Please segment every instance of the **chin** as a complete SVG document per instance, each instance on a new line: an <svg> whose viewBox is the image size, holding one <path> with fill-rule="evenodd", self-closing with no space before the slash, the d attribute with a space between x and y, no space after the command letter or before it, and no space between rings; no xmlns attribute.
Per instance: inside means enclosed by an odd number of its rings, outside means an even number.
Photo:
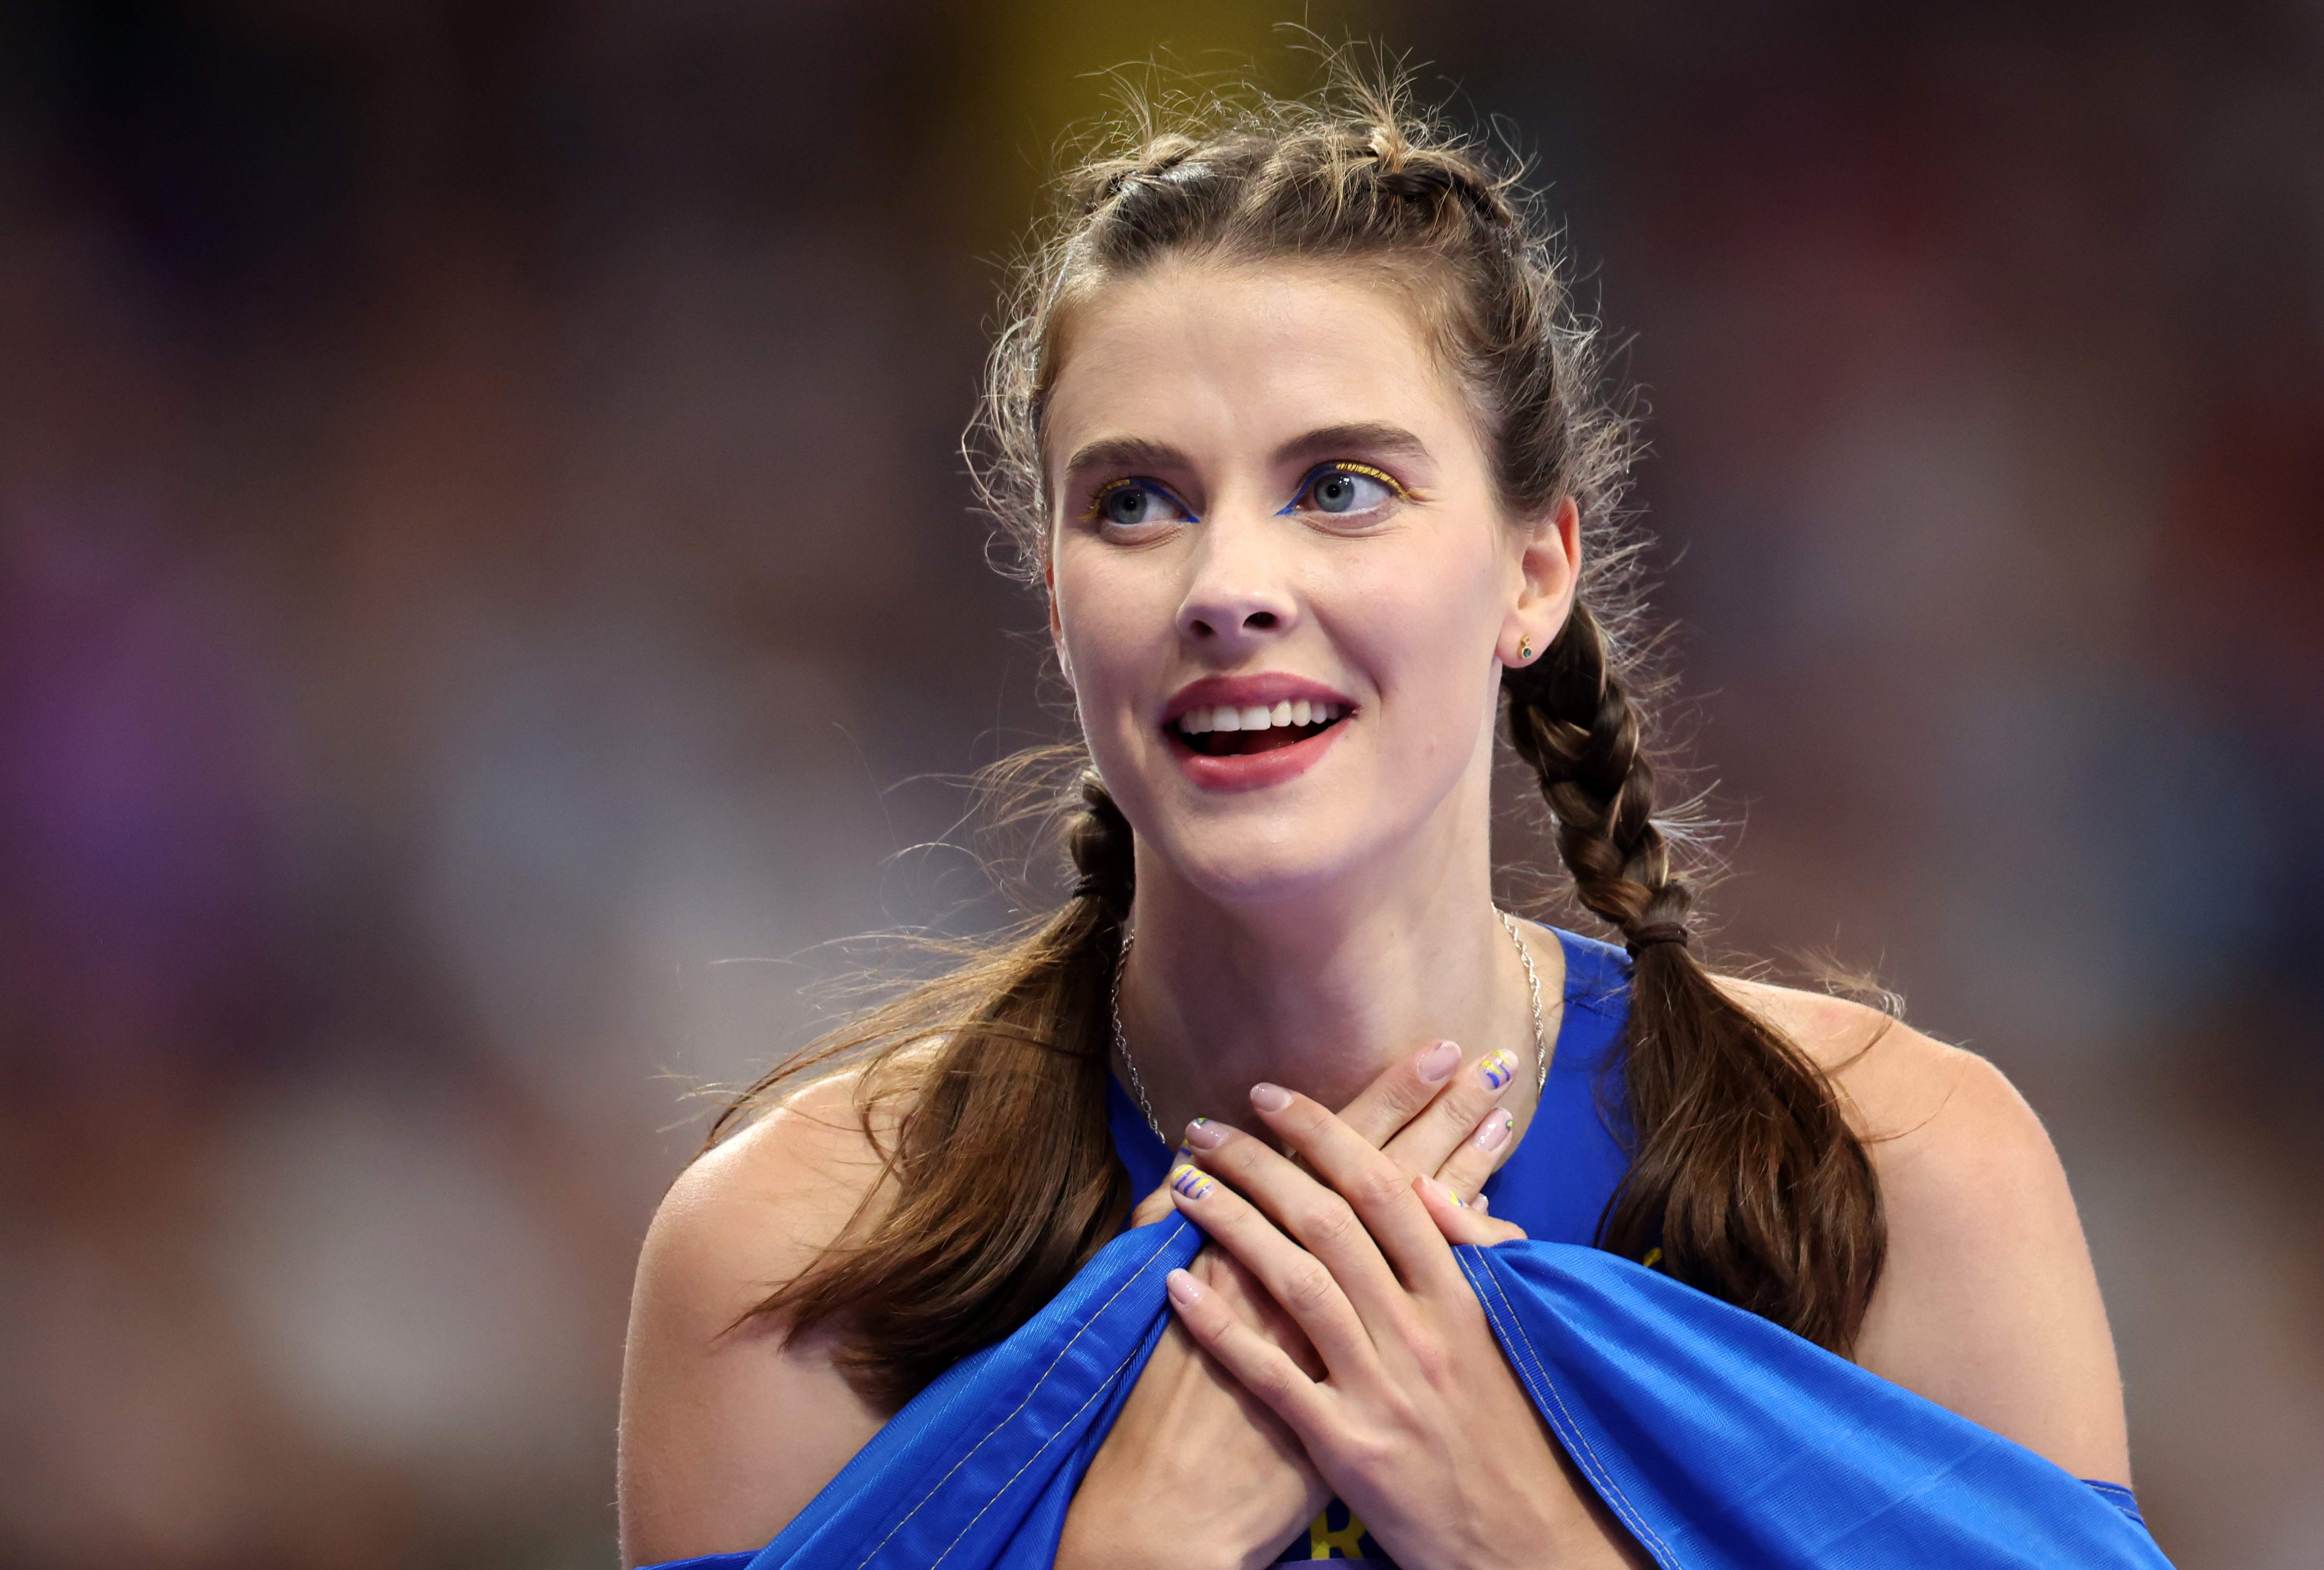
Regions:
<svg viewBox="0 0 2324 1570"><path fill-rule="evenodd" d="M1261 821L1179 825L1176 832L1148 836L1154 853L1179 880L1200 896L1222 905L1259 907L1296 900L1329 887L1353 873L1367 858L1367 845L1340 826L1323 827L1313 812Z"/></svg>

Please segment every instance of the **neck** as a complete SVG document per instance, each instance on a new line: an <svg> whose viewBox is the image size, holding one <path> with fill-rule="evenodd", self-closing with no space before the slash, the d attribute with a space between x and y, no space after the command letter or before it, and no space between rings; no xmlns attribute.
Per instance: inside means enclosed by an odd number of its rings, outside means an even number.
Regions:
<svg viewBox="0 0 2324 1570"><path fill-rule="evenodd" d="M1480 854L1471 868L1440 868L1391 891L1379 875L1358 875L1322 892L1255 908L1211 900L1161 868L1141 866L1133 916L1135 943L1121 982L1121 1017L1139 1078L1167 1140L1175 1141L1186 1122L1200 1114L1252 1129L1248 1091L1262 1080L1289 1087L1338 1110L1394 1062L1440 1039L1458 1042L1470 1063L1499 1047L1513 1052L1521 1067L1504 1103L1524 1125L1532 1110L1536 1061L1533 1007L1522 962L1492 906L1486 859ZM1547 1011L1555 1009L1557 969L1536 950Z"/></svg>

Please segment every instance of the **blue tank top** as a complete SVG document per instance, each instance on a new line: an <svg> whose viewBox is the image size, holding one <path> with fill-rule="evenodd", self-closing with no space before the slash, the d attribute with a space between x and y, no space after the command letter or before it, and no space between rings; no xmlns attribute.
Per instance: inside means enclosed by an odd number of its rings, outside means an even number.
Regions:
<svg viewBox="0 0 2324 1570"><path fill-rule="evenodd" d="M1605 1206L1628 1168L1621 1137L1619 1067L1610 1062L1628 1013L1630 963L1621 949L1555 928L1566 965L1562 1013L1546 1083L1534 1117L1515 1151L1483 1186L1494 1217L1515 1222L1534 1240L1591 1245ZM1328 1559L1391 1570L1394 1565L1344 1504L1336 1500L1276 1558L1277 1564ZM1114 1144L1140 1197L1163 1183L1172 1157L1118 1083L1109 1081L1108 1113Z"/></svg>

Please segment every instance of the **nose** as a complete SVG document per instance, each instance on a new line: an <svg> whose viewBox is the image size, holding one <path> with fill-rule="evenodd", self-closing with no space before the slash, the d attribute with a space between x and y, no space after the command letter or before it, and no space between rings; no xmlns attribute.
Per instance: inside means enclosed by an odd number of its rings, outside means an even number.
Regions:
<svg viewBox="0 0 2324 1570"><path fill-rule="evenodd" d="M1237 652L1289 631L1299 619L1298 601L1289 586L1287 565L1272 548L1263 523L1233 522L1215 515L1206 522L1177 619L1179 633L1189 642L1224 652Z"/></svg>

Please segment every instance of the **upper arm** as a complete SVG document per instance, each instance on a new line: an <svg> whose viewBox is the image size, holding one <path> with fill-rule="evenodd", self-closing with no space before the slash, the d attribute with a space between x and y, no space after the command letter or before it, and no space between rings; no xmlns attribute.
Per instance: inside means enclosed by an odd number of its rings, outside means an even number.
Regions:
<svg viewBox="0 0 2324 1570"><path fill-rule="evenodd" d="M1935 1042L1855 1003L1756 987L1754 1003L1833 1073L1879 1181L1888 1232L1887 1259L1854 1351L1858 1363L2037 1452L2080 1477L2130 1482L2120 1377L2097 1279L2063 1168L2039 1119L2002 1074L1982 1057Z"/></svg>
<svg viewBox="0 0 2324 1570"><path fill-rule="evenodd" d="M619 1468L622 1550L625 1565L762 1547L880 1428L884 1417L856 1396L837 1370L831 1336L819 1331L786 1348L783 1325L745 1316L755 1304L805 1269L844 1226L879 1176L879 1161L856 1107L853 1076L813 1085L743 1133L700 1157L673 1185L650 1227L639 1264L623 1364Z"/></svg>

